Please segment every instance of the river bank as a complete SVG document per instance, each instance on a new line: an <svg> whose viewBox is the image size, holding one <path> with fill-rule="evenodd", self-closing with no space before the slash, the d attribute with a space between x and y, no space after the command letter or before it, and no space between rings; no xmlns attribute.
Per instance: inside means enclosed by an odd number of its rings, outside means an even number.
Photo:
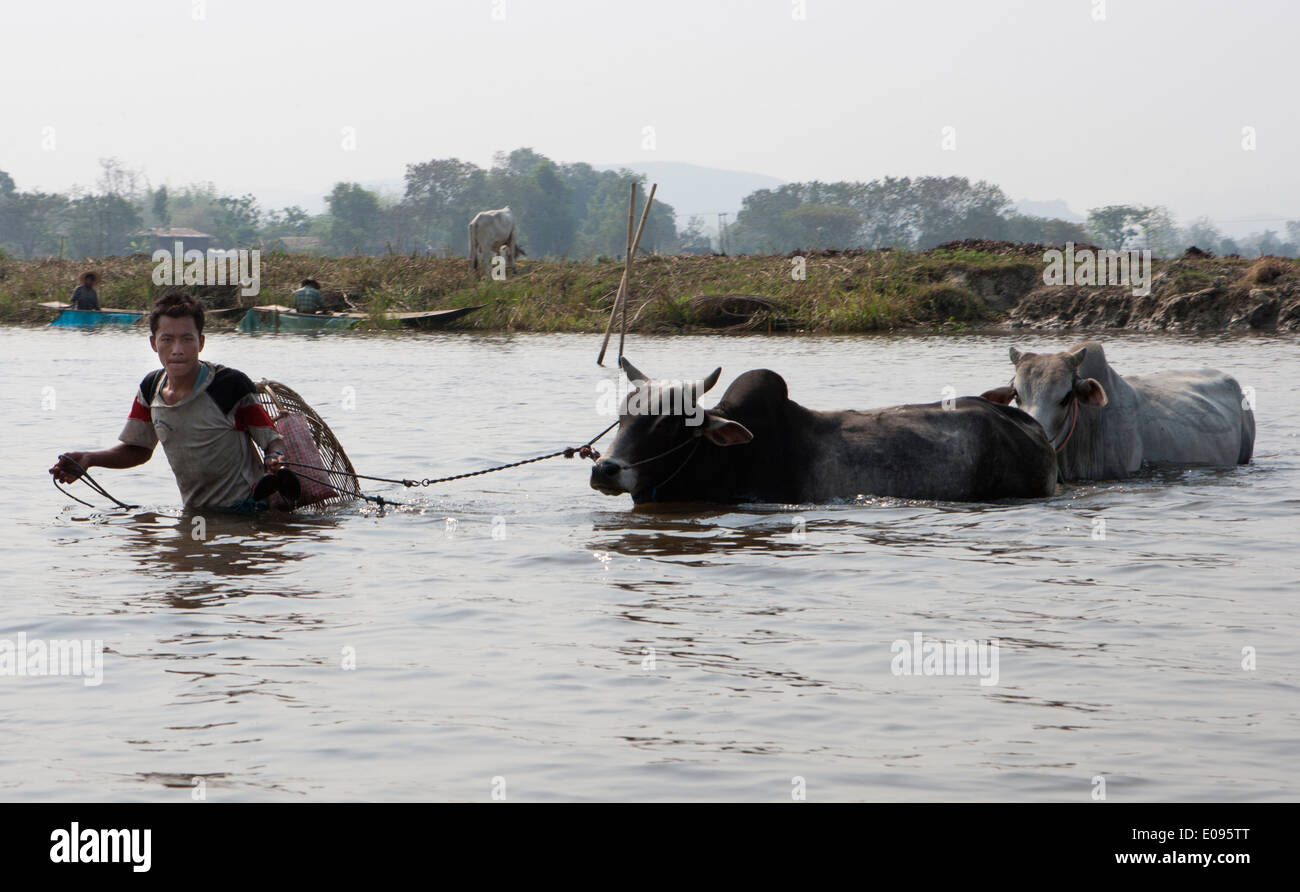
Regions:
<svg viewBox="0 0 1300 892"><path fill-rule="evenodd" d="M652 255L636 259L631 280L629 330L645 333L717 331L847 333L913 329L950 330L1004 325L1040 329L1123 329L1184 331L1257 330L1300 331L1300 262L1274 257L1250 259L1189 253L1175 260L1154 260L1150 294L1136 297L1127 286L1044 285L1044 246L968 241L926 251L811 251L796 255L696 256ZM349 306L374 314L486 305L455 324L456 328L485 331L603 331L624 266L620 260L521 262L518 272L505 281L477 280L466 259L391 255L339 257L270 253L261 256L259 294L241 298L235 285L192 286L213 309L287 302L302 278L316 278L339 310ZM0 259L0 324L41 324L51 317L39 302L66 300L82 270L100 272L102 306L145 310L166 287L151 282L155 263L145 254L88 261ZM376 318L365 325L383 329L387 321Z"/></svg>

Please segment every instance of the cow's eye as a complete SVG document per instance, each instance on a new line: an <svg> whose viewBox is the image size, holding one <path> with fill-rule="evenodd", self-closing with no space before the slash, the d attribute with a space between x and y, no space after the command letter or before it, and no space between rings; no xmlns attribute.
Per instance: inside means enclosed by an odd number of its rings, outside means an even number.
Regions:
<svg viewBox="0 0 1300 892"><path fill-rule="evenodd" d="M1063 408L1068 405L1072 395L1072 390L1066 392L1065 396L1061 399L1060 404Z"/></svg>

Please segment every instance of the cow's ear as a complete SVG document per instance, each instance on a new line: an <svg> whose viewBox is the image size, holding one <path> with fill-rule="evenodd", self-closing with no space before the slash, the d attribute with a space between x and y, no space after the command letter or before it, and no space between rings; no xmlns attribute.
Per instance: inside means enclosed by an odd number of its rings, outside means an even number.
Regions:
<svg viewBox="0 0 1300 892"><path fill-rule="evenodd" d="M1102 385L1095 378L1079 379L1074 383L1074 392L1077 399L1086 405L1098 408L1105 407L1108 403L1108 398Z"/></svg>
<svg viewBox="0 0 1300 892"><path fill-rule="evenodd" d="M703 429L705 437L714 444L720 446L732 446L745 444L753 440L753 434L742 424L706 412Z"/></svg>
<svg viewBox="0 0 1300 892"><path fill-rule="evenodd" d="M1010 385L1005 385L982 393L982 398L991 402L1005 405L1009 405L1015 397L1015 389Z"/></svg>
<svg viewBox="0 0 1300 892"><path fill-rule="evenodd" d="M627 376L630 382L634 383L649 381L649 378L633 366L629 360L625 356L620 359L620 364Z"/></svg>
<svg viewBox="0 0 1300 892"><path fill-rule="evenodd" d="M1026 354L1013 346L1009 350L1010 359L1013 365L1018 365L1022 359Z"/></svg>

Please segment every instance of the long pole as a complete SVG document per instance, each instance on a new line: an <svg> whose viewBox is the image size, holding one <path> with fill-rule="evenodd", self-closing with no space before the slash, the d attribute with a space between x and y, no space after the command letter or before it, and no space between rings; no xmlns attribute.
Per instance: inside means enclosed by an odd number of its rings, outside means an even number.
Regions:
<svg viewBox="0 0 1300 892"><path fill-rule="evenodd" d="M626 296L632 260L638 248L657 188L657 184L653 184L625 262L625 267L616 296L597 361L598 365L602 365L607 349L612 330L613 321L617 314L620 304L626 300ZM635 196L635 183L632 190Z"/></svg>
<svg viewBox="0 0 1300 892"><path fill-rule="evenodd" d="M619 360L621 365L627 324L627 303L626 296L627 284L630 279L630 272L634 247L633 222L635 197L637 189L637 184L634 180L631 186L631 201L629 207L627 234L627 247L628 252L625 258L625 270L621 280L623 296L621 301L622 307L622 318L620 331L619 354ZM620 302L616 294L616 304Z"/></svg>
<svg viewBox="0 0 1300 892"><path fill-rule="evenodd" d="M637 184L634 180L630 185L630 193L628 211L628 219L625 264L616 293L601 348L598 357L597 364L602 366L612 329L613 321L616 315L623 296L628 277L628 271L633 248L633 225L635 206L635 197L637 189Z"/></svg>

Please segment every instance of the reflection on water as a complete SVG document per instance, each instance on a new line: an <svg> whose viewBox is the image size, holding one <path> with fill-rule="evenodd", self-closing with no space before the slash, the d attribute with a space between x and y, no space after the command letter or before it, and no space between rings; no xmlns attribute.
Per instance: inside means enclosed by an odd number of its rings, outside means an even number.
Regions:
<svg viewBox="0 0 1300 892"><path fill-rule="evenodd" d="M1294 799L1300 671L1295 662L1300 418L1266 407L1295 405L1296 351L1291 340L1115 336L1107 352L1134 373L1204 361L1257 388L1259 438L1255 465L1227 470L1151 470L1129 480L1067 486L1051 499L972 506L864 498L831 505L639 506L591 491L587 465L555 460L418 491L382 490L407 506L256 517L180 513L166 462L99 476L115 495L158 509L126 513L70 508L39 474L18 475L0 501L9 518L0 634L104 640L104 684L92 690L69 678L1 679L0 718L33 726L41 746L15 740L0 751L0 793L12 797L187 800L197 777L211 799L488 799L493 776L508 778L511 799L786 799L796 774L822 799L1082 799L1101 772L1121 797L1157 799ZM289 384L320 409L363 474L439 477L552 450L609 423L593 409L608 371L592 368L588 340L571 336L245 337L213 333L205 356ZM638 339L635 360L666 375L697 375L702 357L724 368L722 387L746 368L771 367L785 375L794 398L814 408L859 408L938 399L949 384L1004 380L1007 335ZM41 469L59 449L110 443L122 421L106 390L132 391L153 357L130 335L0 331L19 395L56 381L59 412L11 404L19 465ZM920 634L935 640L999 641L1000 683L985 688L972 676L894 676L891 643ZM382 382L404 381L400 406ZM1256 654L1255 669L1243 669L1243 647Z"/></svg>
<svg viewBox="0 0 1300 892"><path fill-rule="evenodd" d="M136 560L142 581L140 600L186 609L198 608L252 594L298 597L319 594L308 578L294 574L297 563L308 560L319 548L327 547L338 533L344 515L313 515L255 518L209 513L163 514L148 512L117 522L119 548Z"/></svg>

